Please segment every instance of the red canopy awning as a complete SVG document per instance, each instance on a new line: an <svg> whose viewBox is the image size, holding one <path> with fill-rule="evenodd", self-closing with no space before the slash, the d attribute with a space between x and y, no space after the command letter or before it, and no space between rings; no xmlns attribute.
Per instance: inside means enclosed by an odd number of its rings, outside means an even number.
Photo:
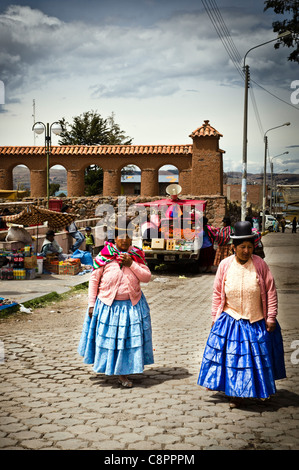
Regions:
<svg viewBox="0 0 299 470"><path fill-rule="evenodd" d="M165 198L167 199L162 199L154 201L141 203L138 203L135 205L139 206L143 206L147 207L152 206L163 206L167 205L168 206L178 204L178 205L201 206L202 210L205 210L206 208L207 201L202 200L184 199L176 199L174 200L170 198Z"/></svg>

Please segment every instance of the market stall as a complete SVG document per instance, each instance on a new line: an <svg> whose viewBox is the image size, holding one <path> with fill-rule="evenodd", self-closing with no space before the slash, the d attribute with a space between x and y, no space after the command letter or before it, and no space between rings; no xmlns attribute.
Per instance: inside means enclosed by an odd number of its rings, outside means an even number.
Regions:
<svg viewBox="0 0 299 470"><path fill-rule="evenodd" d="M38 246L38 236L39 226L47 222L49 228L56 230L63 228L75 220L75 214L60 213L32 205L28 205L23 211L18 214L4 216L3 219L10 228L7 235L4 243L1 243L0 254L0 278L3 280L26 280L34 279L37 273L41 274L43 271L43 257L38 256L39 251ZM26 226L36 226L36 244L29 233L23 228ZM74 269L63 269L60 274L70 274L74 272ZM51 262L56 264L56 260L44 260L46 265L51 266ZM72 265L76 264L78 270L78 260L76 263L69 263ZM49 268L49 272L56 272L50 270Z"/></svg>
<svg viewBox="0 0 299 470"><path fill-rule="evenodd" d="M150 266L162 263L182 263L196 268L199 257L201 241L200 234L202 230L201 222L203 214L206 208L206 201L202 200L186 199L179 199L178 194L181 189L179 185L171 185L167 187L167 191L170 196L169 198L143 203L135 204L138 206L144 206L148 210L150 215L149 219L158 227L157 236L151 237L145 237L140 234L140 238L147 262ZM155 234L155 229L151 232Z"/></svg>

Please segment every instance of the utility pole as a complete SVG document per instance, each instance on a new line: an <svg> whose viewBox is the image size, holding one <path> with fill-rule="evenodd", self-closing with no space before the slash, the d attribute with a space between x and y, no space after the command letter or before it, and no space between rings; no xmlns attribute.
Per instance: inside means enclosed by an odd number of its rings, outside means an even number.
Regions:
<svg viewBox="0 0 299 470"><path fill-rule="evenodd" d="M245 221L246 214L247 198L247 138L248 116L248 93L250 76L249 67L247 64L244 68L245 76L245 82L244 105L244 113L243 136L243 152L242 173L241 196L241 221Z"/></svg>

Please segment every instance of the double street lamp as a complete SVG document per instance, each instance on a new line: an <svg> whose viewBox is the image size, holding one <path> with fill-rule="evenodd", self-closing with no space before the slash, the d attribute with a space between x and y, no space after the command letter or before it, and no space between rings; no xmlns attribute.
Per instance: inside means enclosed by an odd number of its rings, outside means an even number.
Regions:
<svg viewBox="0 0 299 470"><path fill-rule="evenodd" d="M278 39L291 35L291 31L287 31L280 34L274 39L265 42L251 48L247 51L244 57L243 62L243 68L245 75L245 82L244 105L243 133L243 146L242 169L242 176L241 199L241 220L244 221L246 216L247 190L247 147L248 109L248 92L250 79L249 66L245 65L247 56L250 51L257 48L277 40Z"/></svg>
<svg viewBox="0 0 299 470"><path fill-rule="evenodd" d="M47 177L47 208L49 208L49 159L51 151L51 135L52 131L55 135L60 135L63 131L62 127L60 123L56 121L49 125L49 123L45 124L42 122L37 122L33 124L32 130L37 134L41 134L45 131L45 143L46 161L47 167L46 171Z"/></svg>

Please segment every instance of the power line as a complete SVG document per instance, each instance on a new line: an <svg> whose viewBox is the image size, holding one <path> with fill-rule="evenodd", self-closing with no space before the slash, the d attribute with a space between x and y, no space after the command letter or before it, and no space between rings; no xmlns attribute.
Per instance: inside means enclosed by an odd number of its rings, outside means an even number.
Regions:
<svg viewBox="0 0 299 470"><path fill-rule="evenodd" d="M240 65L242 62L242 57L234 43L229 31L221 14L215 0L202 0L205 9L220 39L233 63L233 64L244 81L244 71ZM262 136L263 136L263 128L259 114L255 98L253 89L250 87L250 94L254 112L257 122L259 128Z"/></svg>
<svg viewBox="0 0 299 470"><path fill-rule="evenodd" d="M234 65L240 75L244 80L244 71L240 65L242 62L242 58L233 40L220 12L215 0L202 0L203 5L222 43ZM273 97L296 110L299 111L299 108L284 100L268 90L252 79L249 80L254 83L264 91L269 94ZM251 97L253 106L257 119L259 127L261 128L261 124L253 92L251 92Z"/></svg>
<svg viewBox="0 0 299 470"><path fill-rule="evenodd" d="M202 0L205 10L211 21L225 49L233 64L243 79L244 79L244 73L240 65L241 61L236 58L236 52L237 50L235 46L227 28L222 25L226 25L225 24L222 17L220 12L217 6L212 8L208 5L208 1ZM239 55L237 51L237 56Z"/></svg>

